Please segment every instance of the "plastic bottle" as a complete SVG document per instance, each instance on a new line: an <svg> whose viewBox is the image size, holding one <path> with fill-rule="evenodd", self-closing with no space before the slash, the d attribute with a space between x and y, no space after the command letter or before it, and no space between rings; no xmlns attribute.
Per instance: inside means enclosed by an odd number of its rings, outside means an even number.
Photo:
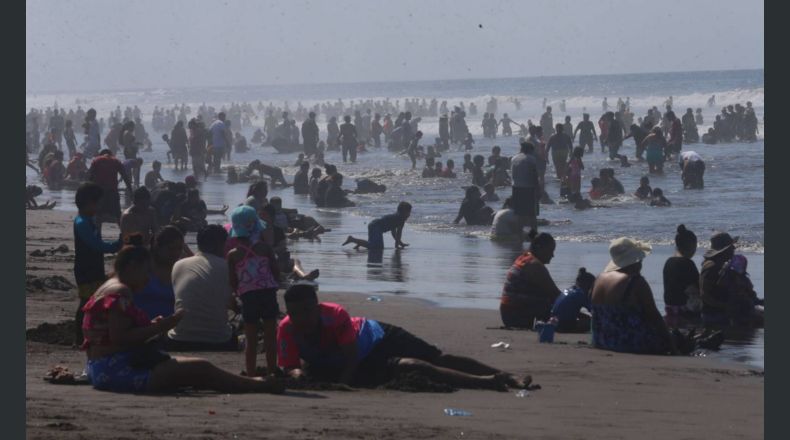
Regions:
<svg viewBox="0 0 790 440"><path fill-rule="evenodd" d="M367 297L367 300L373 302L381 302L382 300L382 298L377 296L371 296Z"/></svg>
<svg viewBox="0 0 790 440"><path fill-rule="evenodd" d="M449 416L470 416L473 414L472 413L461 409L451 408L444 408L444 413Z"/></svg>

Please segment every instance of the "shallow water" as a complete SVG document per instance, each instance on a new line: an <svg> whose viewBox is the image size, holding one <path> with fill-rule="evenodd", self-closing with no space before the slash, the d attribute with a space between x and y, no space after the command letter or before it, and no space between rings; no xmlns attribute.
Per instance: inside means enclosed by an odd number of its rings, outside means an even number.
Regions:
<svg viewBox="0 0 790 440"><path fill-rule="evenodd" d="M357 164L343 165L339 153L327 153L327 162L337 164L350 190L354 187L353 178L368 177L388 186L386 194L350 196L359 206L345 209L317 209L308 199L287 189L271 189L270 196L282 196L285 206L313 216L333 232L325 234L321 243L304 241L292 243L292 252L308 269L321 268L321 289L386 295L394 294L426 299L443 306L496 308L505 272L522 248L489 241L488 228L451 225L463 196L463 187L471 184L471 176L462 174L463 152L451 151L437 160L454 159L459 179L421 179L406 158L382 150L361 154ZM761 124L759 142L684 146L684 150L696 150L706 161L705 190L683 190L677 163L666 163L664 176L650 176L651 186L661 188L674 205L669 208L652 208L628 195L605 203L612 207L579 212L562 205L542 205L540 218L569 222L543 228L559 239L556 257L548 267L560 288L569 287L581 265L596 273L606 265L608 241L624 234L654 243L654 252L645 262L644 274L653 288L658 306L663 309L661 268L669 255L676 225L682 222L700 237L698 264L713 230L726 230L741 237L739 247L749 258L749 271L759 296L764 296L764 128ZM542 96L555 101L565 93L574 125L580 120L582 107L588 107L594 121L600 113L600 95L607 94L613 107L618 96L629 96L637 117L643 115L647 106L661 106L665 96L674 95L676 108L703 107L706 123L699 132L706 131L716 112L704 105L710 94L717 93L718 106L752 100L762 121L763 90L762 71L733 72L672 74L663 76L637 75L573 78L554 78L403 83L317 86L268 88L132 92L88 95L101 114L117 105L139 105L145 113L158 104L213 102L276 100L304 101L344 98L422 96L476 103L481 114L485 109L485 94L524 96L522 112L500 98L499 113L506 112L521 122L539 119ZM408 200L415 206L403 239L412 246L402 251L393 251L391 238L385 237L386 248L380 258L339 246L349 233L366 239L366 223L374 217L393 212L398 201ZM629 194L635 190L647 166L641 162L622 169L598 151L584 156L583 189L589 189L589 181L603 167L613 167ZM715 356L764 367L764 331L751 334L730 338L724 349ZM240 204L246 194L246 185L227 185L223 176L212 176L199 187L209 206ZM288 180L296 170L292 165L296 155L278 155L270 148L254 147L251 152L233 155L231 163L245 164L254 159L284 167ZM501 145L503 155L510 156L517 152L517 137L488 140L481 137L480 117L466 119L477 141L473 154L488 155L492 145ZM143 154L145 174L154 158L166 163L165 147L158 134L151 133L155 151ZM40 199L59 201L59 209L74 211L72 191L46 192ZM427 141L437 136L437 118L424 118L420 126ZM547 172L547 192L557 199L559 188L551 165ZM56 95L28 95L28 105L51 105ZM162 172L166 179L182 180L189 172L176 171L166 164ZM620 153L634 158L633 142L628 140ZM57 95L68 107L74 95ZM503 200L508 195L509 187L497 190ZM28 170L28 183L36 182L35 174ZM249 140L254 129L242 130ZM214 216L209 221L227 221L224 217ZM561 118L555 105L555 123Z"/></svg>

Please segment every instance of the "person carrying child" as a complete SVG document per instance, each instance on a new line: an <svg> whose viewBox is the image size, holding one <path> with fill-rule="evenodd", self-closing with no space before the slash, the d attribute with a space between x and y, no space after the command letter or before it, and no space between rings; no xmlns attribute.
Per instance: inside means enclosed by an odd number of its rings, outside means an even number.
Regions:
<svg viewBox="0 0 790 440"><path fill-rule="evenodd" d="M258 323L263 320L264 343L267 365L267 374L272 375L276 370L276 334L277 318L280 311L276 296L280 274L274 251L264 240L259 240L254 243L249 239L255 232L265 229L266 225L262 222L254 208L245 205L236 208L231 215L232 228L229 236L237 238L236 247L227 254L230 284L231 288L241 300L246 342L245 353L246 376L256 376L256 366L258 331Z"/></svg>

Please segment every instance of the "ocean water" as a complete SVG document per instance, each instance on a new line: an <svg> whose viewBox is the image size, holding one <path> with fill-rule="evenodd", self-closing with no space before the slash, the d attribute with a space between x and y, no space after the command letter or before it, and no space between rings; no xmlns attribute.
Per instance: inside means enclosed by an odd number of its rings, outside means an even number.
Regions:
<svg viewBox="0 0 790 440"><path fill-rule="evenodd" d="M82 107L95 107L104 118L116 105L141 107L155 150L144 154L144 174L156 158L166 164L166 146L149 127L152 107L186 103L194 109L202 102L219 108L232 102L288 104L294 110L298 101L308 107L318 102L389 98L391 102L415 97L448 101L448 105L475 102L481 116L491 95L499 99L498 116L505 111L518 122L539 121L544 96L554 108L555 123L570 115L575 126L585 109L595 121L601 113L601 100L605 95L613 108L618 97L629 98L636 117L644 115L649 107L662 105L671 94L677 114L687 107L702 108L705 121L699 133L706 132L722 105L752 102L760 122L758 142L713 145L695 144L682 147L697 152L706 160L705 190L682 190L678 164L666 163L664 176L650 176L651 186L661 188L674 205L668 208L652 208L628 195L605 203L611 207L578 212L565 205L542 205L541 217L558 223L544 228L559 240L556 256L549 269L561 289L570 286L580 265L596 273L606 265L608 241L619 236L637 237L654 245L654 252L645 263L645 274L655 293L657 304L663 308L661 270L664 260L671 255L675 227L682 222L700 238L699 263L712 231L725 230L740 237L739 247L749 258L749 270L759 295L764 297L764 71L741 71L473 80L156 90L71 94L27 94L27 108L54 106L76 109L75 99L88 100ZM272 189L270 195L282 196L285 206L313 216L333 232L325 234L321 242L302 241L291 244L292 252L308 269L320 268L322 290L404 295L428 300L443 306L495 308L507 268L522 248L489 241L489 228L451 224L463 197L463 187L471 184L471 176L462 172L463 152L450 150L437 160L455 160L458 179L422 179L405 156L374 149L359 156L357 164L342 164L339 152L327 153L326 161L337 165L349 190L354 188L354 179L365 177L388 185L385 194L351 196L357 207L340 209L316 208L309 200L286 189ZM412 246L402 251L387 249L378 256L339 247L348 234L366 238L366 223L377 216L390 213L401 199L409 201L415 206L403 239ZM630 194L647 171L645 163L635 163L628 169L608 160L596 144L596 152L584 155L583 189L589 189L590 181L602 167L612 167ZM732 337L718 356L761 367L764 363L763 331ZM227 185L223 176L212 176L199 187L209 206L239 204L246 194L246 185ZM495 144L509 157L518 151L518 137L483 139L480 116L466 118L476 142L473 154L488 155ZM248 153L232 155L231 164L244 165L255 159L283 167L289 181L294 172L295 155L279 155L271 147L255 147ZM73 210L73 191L45 191L41 198L59 201L58 209ZM428 144L438 133L437 118L423 118L420 127ZM551 165L547 172L547 192L556 199L560 190ZM190 173L174 170L167 163L162 171L166 179L181 180ZM634 158L634 144L628 139L620 153ZM523 108L518 112L507 97L519 97ZM711 94L716 94L717 106L708 109L706 103ZM559 112L558 100L566 99L566 113ZM36 175L28 169L27 183L36 183ZM326 136L323 118L319 118L322 139ZM510 188L497 190L503 201ZM249 140L254 127L242 130ZM216 215L208 220L220 222L228 220ZM257 128L263 125L263 119L252 121ZM496 210L501 203L491 203Z"/></svg>

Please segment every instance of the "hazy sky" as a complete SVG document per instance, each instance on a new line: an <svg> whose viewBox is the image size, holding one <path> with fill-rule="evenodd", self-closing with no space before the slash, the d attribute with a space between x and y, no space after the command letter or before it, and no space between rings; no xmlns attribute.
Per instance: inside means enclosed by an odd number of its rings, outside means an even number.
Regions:
<svg viewBox="0 0 790 440"><path fill-rule="evenodd" d="M762 0L713 0L599 1L399 0L381 1L311 0L249 1L241 0L125 0L30 0L26 1L26 91L79 91L194 86L477 78L764 68L764 9Z"/></svg>

